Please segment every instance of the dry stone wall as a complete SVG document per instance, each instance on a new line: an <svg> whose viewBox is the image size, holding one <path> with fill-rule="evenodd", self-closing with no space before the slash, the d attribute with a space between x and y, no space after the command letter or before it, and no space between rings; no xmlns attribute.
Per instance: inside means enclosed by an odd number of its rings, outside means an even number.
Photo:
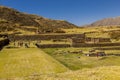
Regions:
<svg viewBox="0 0 120 80"><path fill-rule="evenodd" d="M76 43L72 44L72 47L98 47L111 46L120 46L120 43L100 43L94 44L82 43L78 44L80 43Z"/></svg>
<svg viewBox="0 0 120 80"><path fill-rule="evenodd" d="M35 45L39 48L64 48L71 47L71 45L69 44L37 44Z"/></svg>
<svg viewBox="0 0 120 80"><path fill-rule="evenodd" d="M79 38L85 38L85 35L83 34L57 34L55 35L9 35L8 38L12 41L26 40L32 40L30 41L35 40L45 40L58 39L65 39L75 37L79 37L77 38L81 37Z"/></svg>

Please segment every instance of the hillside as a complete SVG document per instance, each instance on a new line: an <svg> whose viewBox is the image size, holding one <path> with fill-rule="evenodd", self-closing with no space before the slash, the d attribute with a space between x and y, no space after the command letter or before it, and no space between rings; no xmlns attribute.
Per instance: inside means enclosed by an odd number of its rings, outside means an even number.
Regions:
<svg viewBox="0 0 120 80"><path fill-rule="evenodd" d="M64 20L54 20L46 18L39 16L31 14L28 15L32 18L42 26L44 26L48 28L76 28L77 26Z"/></svg>
<svg viewBox="0 0 120 80"><path fill-rule="evenodd" d="M0 6L0 18L3 19L4 19L13 23L17 23L21 25L23 25L30 26L30 25L34 26L38 26L40 25L36 22L30 17L26 14L20 12L14 9L2 6Z"/></svg>
<svg viewBox="0 0 120 80"><path fill-rule="evenodd" d="M100 20L97 21L89 25L90 26L120 26L120 17L116 17L112 18L108 18Z"/></svg>
<svg viewBox="0 0 120 80"><path fill-rule="evenodd" d="M72 28L77 27L77 26L73 24L63 20L54 20L42 17L37 15L29 14L21 12L18 11L12 8L4 7L5 6L0 6L0 27L1 27L7 28L3 25L7 25L8 29L10 26L10 28L14 30L15 26L12 25L16 25L19 27L20 26L24 28L27 26L38 28L39 26L39 29L51 29L66 28ZM4 19L5 22L3 22ZM12 28L11 26L12 26L14 27ZM2 20L2 23L1 21ZM1 31L1 28L0 29Z"/></svg>
<svg viewBox="0 0 120 80"><path fill-rule="evenodd" d="M14 27L16 27L16 25L4 19L0 19L0 32L3 32L7 30L8 31L14 30Z"/></svg>

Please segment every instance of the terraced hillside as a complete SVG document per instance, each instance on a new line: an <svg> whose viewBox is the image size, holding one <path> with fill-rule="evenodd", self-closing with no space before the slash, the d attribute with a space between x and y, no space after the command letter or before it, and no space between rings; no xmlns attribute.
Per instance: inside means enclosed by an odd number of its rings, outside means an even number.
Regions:
<svg viewBox="0 0 120 80"><path fill-rule="evenodd" d="M0 6L0 28L1 26L0 31L1 31L5 29L9 31L12 30L12 31L17 30L15 29L19 27L21 29L26 29L30 31L34 28L36 29L36 28L38 29L39 27L40 31L48 29L46 30L55 30L59 28L76 28L77 26L64 20L54 20L50 19L35 15L31 14L24 13L16 10L12 8L9 8L4 6ZM31 27L32 29L29 28Z"/></svg>
<svg viewBox="0 0 120 80"><path fill-rule="evenodd" d="M3 49L0 53L0 79L5 79L3 78L8 79L22 77L33 75L39 74L41 75L46 74L50 74L64 72L68 70L69 69L65 67L65 66L61 64L50 56L46 54L42 51L39 49L35 48L31 48L27 49L23 48L15 49L16 48L12 49Z"/></svg>

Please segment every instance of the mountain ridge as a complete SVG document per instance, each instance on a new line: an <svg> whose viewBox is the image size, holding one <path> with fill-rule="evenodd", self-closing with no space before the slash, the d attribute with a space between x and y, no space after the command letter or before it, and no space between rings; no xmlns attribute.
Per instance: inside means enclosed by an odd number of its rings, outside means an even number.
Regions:
<svg viewBox="0 0 120 80"><path fill-rule="evenodd" d="M116 17L110 18L105 18L92 23L93 24L87 25L90 26L120 26L120 16Z"/></svg>
<svg viewBox="0 0 120 80"><path fill-rule="evenodd" d="M65 28L74 28L79 27L67 21L61 20L56 20L45 18L44 17L33 14L29 14L21 12L15 9L3 6L0 6L0 27L4 27L1 25L5 24L3 25L7 25L7 28L8 26L9 28L8 23L15 24L17 24L19 26L33 26L40 29L50 29L48 28L52 29ZM5 21L9 23L2 22Z"/></svg>

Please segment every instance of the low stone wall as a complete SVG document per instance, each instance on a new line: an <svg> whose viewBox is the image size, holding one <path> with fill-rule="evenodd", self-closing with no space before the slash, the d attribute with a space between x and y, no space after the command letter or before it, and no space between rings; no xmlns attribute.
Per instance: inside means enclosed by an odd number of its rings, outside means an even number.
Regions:
<svg viewBox="0 0 120 80"><path fill-rule="evenodd" d="M37 44L35 45L39 48L66 48L72 46L69 44Z"/></svg>
<svg viewBox="0 0 120 80"><path fill-rule="evenodd" d="M36 44L38 48L60 48L73 47L99 47L112 46L120 46L120 43L111 43L97 44L88 44L82 43L80 44L71 44L73 45L67 44ZM112 49L110 50L116 49L114 50L119 50L120 48L108 48L109 50ZM100 49L104 50L104 48L97 48L95 49ZM106 47L105 50L107 49Z"/></svg>
<svg viewBox="0 0 120 80"><path fill-rule="evenodd" d="M11 40L9 41L13 41L26 40L30 40L28 41L32 40L30 41L39 40L45 40L58 39L65 39L75 37L79 37L77 38L81 37L79 38L85 38L85 35L83 34L56 34L54 35L10 35L7 37Z"/></svg>
<svg viewBox="0 0 120 80"><path fill-rule="evenodd" d="M106 54L106 56L120 56L120 54Z"/></svg>
<svg viewBox="0 0 120 80"><path fill-rule="evenodd" d="M97 54L84 54L87 56L94 57L105 56L120 56L119 52L118 54L109 54L99 55L97 56Z"/></svg>
<svg viewBox="0 0 120 80"><path fill-rule="evenodd" d="M109 48L95 48L93 49L100 50L120 50L120 47L113 47Z"/></svg>
<svg viewBox="0 0 120 80"><path fill-rule="evenodd" d="M0 43L0 50L5 46L9 44L9 39L3 39L5 40L1 40Z"/></svg>
<svg viewBox="0 0 120 80"><path fill-rule="evenodd" d="M88 43L90 44L85 43L84 45L84 43L78 44L80 43L76 43L72 44L72 47L98 47L111 46L120 46L120 43L102 43L92 44Z"/></svg>
<svg viewBox="0 0 120 80"><path fill-rule="evenodd" d="M111 42L111 39L109 38L96 38L86 37L86 41L85 39L86 43L89 42L95 43L106 42Z"/></svg>

